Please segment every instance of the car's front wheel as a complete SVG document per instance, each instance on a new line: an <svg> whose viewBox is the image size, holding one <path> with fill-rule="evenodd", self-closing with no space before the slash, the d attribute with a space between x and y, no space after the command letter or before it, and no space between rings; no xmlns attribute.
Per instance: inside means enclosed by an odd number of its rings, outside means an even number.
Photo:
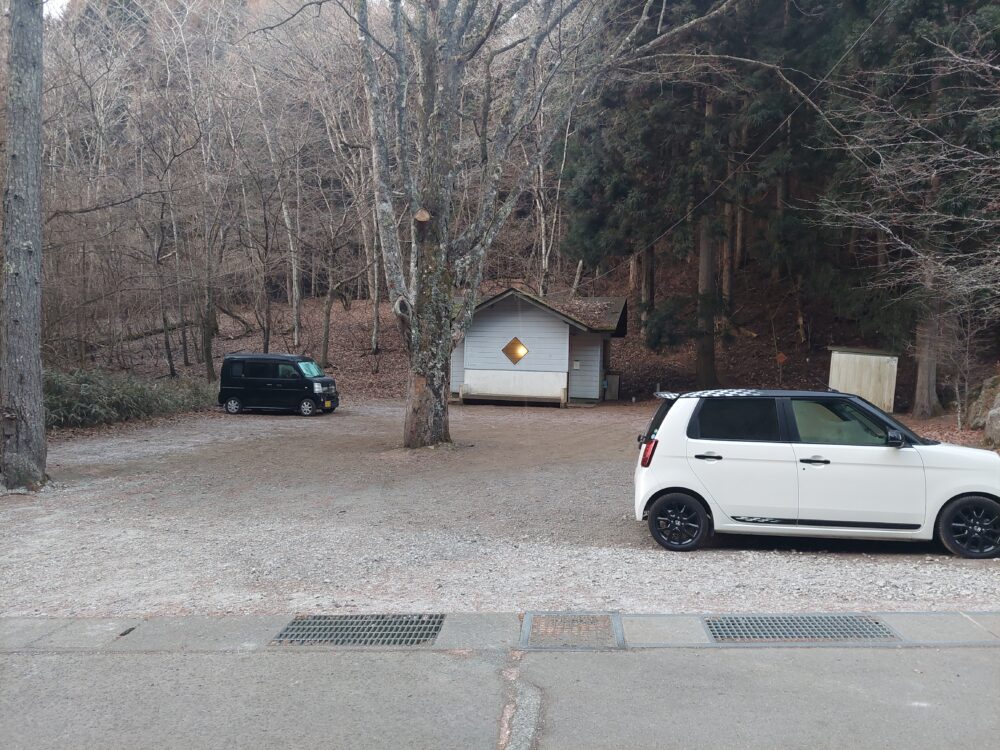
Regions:
<svg viewBox="0 0 1000 750"><path fill-rule="evenodd" d="M678 493L671 493L661 497L654 502L649 511L648 518L649 529L656 542L667 549L674 551L689 551L699 548L711 533L711 519L701 503L689 495Z"/></svg>
<svg viewBox="0 0 1000 750"><path fill-rule="evenodd" d="M316 414L317 410L315 402L311 399L303 399L299 405L298 411L300 415L308 417Z"/></svg>
<svg viewBox="0 0 1000 750"><path fill-rule="evenodd" d="M981 496L968 496L955 501L947 506L939 517L937 529L941 541L948 550L961 557L982 559L1000 556L1000 503L990 498Z"/></svg>
<svg viewBox="0 0 1000 750"><path fill-rule="evenodd" d="M226 400L224 404L224 408L227 413L233 415L238 414L243 410L242 402L237 398L233 397Z"/></svg>

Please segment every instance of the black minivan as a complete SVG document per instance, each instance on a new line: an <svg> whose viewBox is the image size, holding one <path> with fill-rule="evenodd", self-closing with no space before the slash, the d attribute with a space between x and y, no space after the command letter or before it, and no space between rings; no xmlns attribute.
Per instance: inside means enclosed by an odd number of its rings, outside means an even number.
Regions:
<svg viewBox="0 0 1000 750"><path fill-rule="evenodd" d="M222 364L218 402L231 415L250 409L294 411L304 416L311 416L317 413L334 411L340 403L334 379L326 375L320 366L308 357L283 354L241 354L227 354Z"/></svg>

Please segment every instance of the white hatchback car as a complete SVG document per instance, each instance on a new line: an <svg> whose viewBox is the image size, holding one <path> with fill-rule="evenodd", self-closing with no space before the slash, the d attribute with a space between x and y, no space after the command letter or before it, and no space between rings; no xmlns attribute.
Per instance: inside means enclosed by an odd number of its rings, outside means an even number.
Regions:
<svg viewBox="0 0 1000 750"><path fill-rule="evenodd" d="M939 539L953 554L982 559L1000 555L1000 456L993 452L944 444L921 438L861 397L833 392L733 390L716 390L682 394L658 393L660 405L640 440L641 452L635 475L635 516L646 521L653 538L667 550L695 550L714 532L727 533L904 540Z"/></svg>

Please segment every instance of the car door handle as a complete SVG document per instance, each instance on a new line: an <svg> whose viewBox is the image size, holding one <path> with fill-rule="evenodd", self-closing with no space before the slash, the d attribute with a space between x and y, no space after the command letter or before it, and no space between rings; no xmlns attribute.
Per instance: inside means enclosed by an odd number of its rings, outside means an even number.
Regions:
<svg viewBox="0 0 1000 750"><path fill-rule="evenodd" d="M712 453L707 454L697 454L693 457L699 460L716 461L722 460L723 456Z"/></svg>
<svg viewBox="0 0 1000 750"><path fill-rule="evenodd" d="M812 465L826 465L831 463L830 460L817 457L813 457L811 458L806 458L800 459L801 463Z"/></svg>

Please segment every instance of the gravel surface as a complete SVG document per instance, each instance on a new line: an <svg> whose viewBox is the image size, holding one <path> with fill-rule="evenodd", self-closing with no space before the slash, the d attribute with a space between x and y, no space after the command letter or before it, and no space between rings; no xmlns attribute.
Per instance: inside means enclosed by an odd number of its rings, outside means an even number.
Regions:
<svg viewBox="0 0 1000 750"><path fill-rule="evenodd" d="M409 451L399 448L403 406L397 402L346 403L336 414L307 419L281 415L203 415L57 440L49 451L53 484L40 494L0 496L0 614L10 616L133 616L179 614L404 611L622 610L628 612L670 612L996 609L1000 600L1000 561L969 561L948 556L936 545L726 536L703 551L682 555L661 550L632 515L631 475L636 457L634 438L650 415L650 404L558 409L479 406L452 409L454 447Z"/></svg>

